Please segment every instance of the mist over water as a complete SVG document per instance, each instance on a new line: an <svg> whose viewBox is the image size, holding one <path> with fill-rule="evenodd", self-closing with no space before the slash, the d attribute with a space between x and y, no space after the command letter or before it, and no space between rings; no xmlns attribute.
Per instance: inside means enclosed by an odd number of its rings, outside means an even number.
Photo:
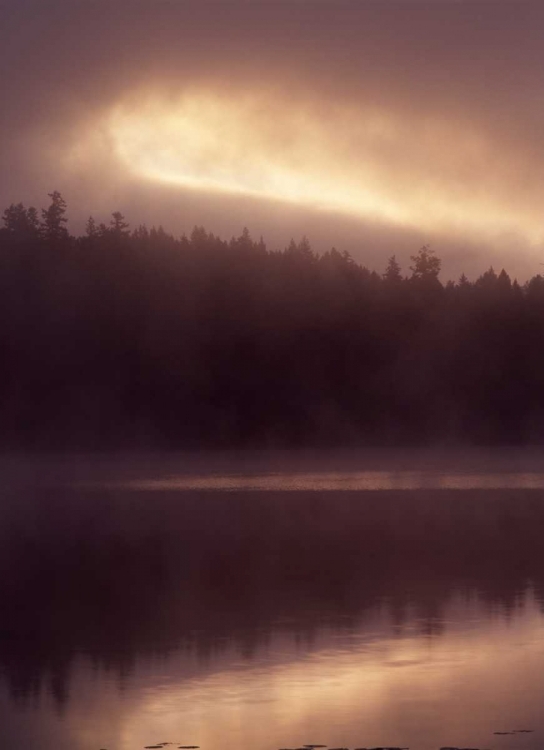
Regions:
<svg viewBox="0 0 544 750"><path fill-rule="evenodd" d="M135 750L141 748L269 750L542 750L544 675L544 451L544 419L544 278L542 90L544 3L289 0L278 2L0 0L0 90L0 547L0 750Z"/></svg>
<svg viewBox="0 0 544 750"><path fill-rule="evenodd" d="M334 747L391 746L423 747L537 748L541 740L540 700L544 686L544 557L541 544L544 511L539 453L507 451L449 454L375 452L369 454L204 454L37 461L3 460L4 496L0 511L0 717L3 737L16 747L129 749L166 741L210 747L279 748L318 742ZM533 728L532 732L496 736L494 732Z"/></svg>

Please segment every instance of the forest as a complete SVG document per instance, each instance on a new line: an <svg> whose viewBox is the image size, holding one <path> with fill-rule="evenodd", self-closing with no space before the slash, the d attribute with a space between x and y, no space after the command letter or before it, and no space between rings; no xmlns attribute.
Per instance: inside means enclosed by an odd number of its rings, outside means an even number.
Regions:
<svg viewBox="0 0 544 750"><path fill-rule="evenodd" d="M277 447L365 445L544 443L544 278L538 274L523 285L491 268L474 281L440 282L440 259L428 245L416 250L405 274L392 254L384 269L370 271L336 248L318 256L305 237L282 250L269 250L261 237L257 242L246 229L228 242L199 227L177 239L160 228L130 227L121 213L114 212L107 226L89 218L84 236L72 237L67 228L67 205L60 193L52 192L47 210L13 204L3 212L0 234L0 445L5 449L55 450L59 449Z"/></svg>

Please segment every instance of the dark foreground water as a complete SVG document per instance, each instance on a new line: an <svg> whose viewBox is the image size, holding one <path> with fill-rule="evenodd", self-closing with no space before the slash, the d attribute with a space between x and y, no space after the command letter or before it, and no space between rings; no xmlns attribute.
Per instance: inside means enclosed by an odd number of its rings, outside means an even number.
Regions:
<svg viewBox="0 0 544 750"><path fill-rule="evenodd" d="M212 748L274 750L318 742L334 747L397 746L427 749L450 746L507 750L534 750L544 746L544 461L538 451L479 452L428 456L412 452L308 456L244 455L41 459L5 458L1 464L3 484L0 516L0 747L89 750L132 750L163 742Z"/></svg>

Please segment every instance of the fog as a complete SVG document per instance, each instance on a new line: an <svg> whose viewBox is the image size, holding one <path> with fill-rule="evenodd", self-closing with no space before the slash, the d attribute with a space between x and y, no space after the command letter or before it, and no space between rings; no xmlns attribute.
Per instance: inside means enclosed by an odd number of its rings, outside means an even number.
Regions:
<svg viewBox="0 0 544 750"><path fill-rule="evenodd" d="M543 54L539 36L544 11L537 3L325 3L219 2L210 4L149 2L81 3L52 2L46 8L31 0L21 3L3 2L0 61L7 74L2 84L3 113L0 122L1 206L16 202L43 206L51 189L60 190L69 203L70 230L80 232L89 213L105 221L113 210L121 210L132 224L159 224L179 235L198 224L228 239L247 225L254 237L263 234L269 246L283 247L293 237L308 236L314 248L322 252L334 245L379 271L392 251L407 267L409 254L429 242L444 260L443 277L475 276L492 265L524 280L536 272L544 250L540 214L543 201L541 73Z"/></svg>

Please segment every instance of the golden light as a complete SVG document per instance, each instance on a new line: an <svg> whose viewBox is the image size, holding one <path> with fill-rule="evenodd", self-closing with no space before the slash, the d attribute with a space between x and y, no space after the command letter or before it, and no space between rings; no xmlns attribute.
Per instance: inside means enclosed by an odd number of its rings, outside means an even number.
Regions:
<svg viewBox="0 0 544 750"><path fill-rule="evenodd" d="M481 726L498 727L497 706L509 705L511 713L523 718L528 704L534 712L535 701L525 694L526 684L539 684L544 649L541 612L537 601L529 594L521 608L508 618L501 616L482 618L482 605L461 595L451 600L445 615L445 629L438 638L424 637L408 629L404 634L395 634L385 608L358 631L341 632L324 628L317 632L311 648L302 647L292 635L276 633L260 653L266 661L242 659L235 643L217 652L207 665L194 673L191 653L172 658L172 670L166 675L161 661L158 669L145 672L138 686L123 697L111 710L119 724L119 745L127 748L143 746L147 737L197 741L203 747L271 747L270 739L280 725L288 747L317 736L320 743L359 738L373 744L386 739L399 745L405 740L424 747L438 747L445 737L453 736L464 742L481 734ZM82 719L78 717L73 736L81 740ZM109 716L106 708L100 716Z"/></svg>
<svg viewBox="0 0 544 750"><path fill-rule="evenodd" d="M108 112L99 129L106 135L114 156L132 176L202 191L252 196L322 210L344 213L385 223L422 229L493 236L508 233L516 234L532 244L542 241L542 224L540 214L540 177L520 154L496 153L500 147L489 134L467 124L415 114L403 115L375 106L292 102L284 94L221 94L200 90L177 97L137 93ZM78 159L92 148L84 139L79 142ZM520 179L526 188L523 192L513 189Z"/></svg>
<svg viewBox="0 0 544 750"><path fill-rule="evenodd" d="M247 98L234 102L230 99L205 95L196 95L186 98L172 109L153 101L136 113L119 106L111 117L111 129L117 154L129 168L147 178L181 185L195 189L243 194L320 208L366 215L376 215L395 222L409 221L408 214L403 208L362 183L371 181L371 171L360 164L358 175L341 174L347 164L340 141L333 147L326 126L312 119L302 110L287 110L258 99Z"/></svg>

